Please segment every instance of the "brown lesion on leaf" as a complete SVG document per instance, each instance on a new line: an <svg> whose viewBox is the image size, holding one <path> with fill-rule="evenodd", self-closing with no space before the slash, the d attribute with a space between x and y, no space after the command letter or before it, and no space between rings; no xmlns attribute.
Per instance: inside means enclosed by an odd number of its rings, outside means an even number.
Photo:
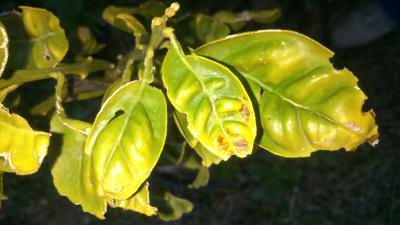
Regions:
<svg viewBox="0 0 400 225"><path fill-rule="evenodd" d="M239 110L239 111L244 119L245 119L246 122L250 121L249 120L250 113L248 108L247 108L245 104L242 104L242 106Z"/></svg>
<svg viewBox="0 0 400 225"><path fill-rule="evenodd" d="M233 144L238 151L241 152L247 152L249 148L249 143L243 138L238 139L234 140Z"/></svg>

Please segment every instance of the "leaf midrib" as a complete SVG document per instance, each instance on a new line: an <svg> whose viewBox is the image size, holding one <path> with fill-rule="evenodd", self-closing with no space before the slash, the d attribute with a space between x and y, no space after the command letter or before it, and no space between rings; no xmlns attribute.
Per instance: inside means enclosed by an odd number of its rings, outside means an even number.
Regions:
<svg viewBox="0 0 400 225"><path fill-rule="evenodd" d="M363 139L366 138L362 134L355 132L349 128L342 124L323 114L319 112L315 111L314 111L308 107L298 103L288 98L275 90L271 87L267 85L263 82L256 78L252 76L247 75L243 73L242 74L245 78L254 82L264 89L276 95L284 101L285 101L295 107L297 110L302 109L306 111L316 115L340 127L346 130L352 134L354 134Z"/></svg>

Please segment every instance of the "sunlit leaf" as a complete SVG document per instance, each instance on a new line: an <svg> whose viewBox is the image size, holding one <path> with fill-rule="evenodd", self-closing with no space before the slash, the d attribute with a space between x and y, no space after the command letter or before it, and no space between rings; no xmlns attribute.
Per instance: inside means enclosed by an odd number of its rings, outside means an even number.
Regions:
<svg viewBox="0 0 400 225"><path fill-rule="evenodd" d="M138 81L133 81L121 87L105 102L95 120L85 148L85 154L91 155L90 167L93 174L93 180L97 193L101 196L118 200L127 199L137 191L140 186L149 176L159 157L163 147L166 135L167 115L166 102L162 91Z"/></svg>
<svg viewBox="0 0 400 225"><path fill-rule="evenodd" d="M162 77L169 99L176 110L187 115L188 129L193 137L211 152L226 161L230 156L235 155L239 157L244 157L251 153L256 133L255 117L251 101L244 88L237 77L228 69L220 64L202 57L194 55L184 55L176 39L171 37L171 44L162 66Z"/></svg>
<svg viewBox="0 0 400 225"><path fill-rule="evenodd" d="M5 29L2 23L0 23L0 78L4 70L8 60L8 47L9 41L6 30Z"/></svg>
<svg viewBox="0 0 400 225"><path fill-rule="evenodd" d="M168 192L166 192L164 196L164 200L165 200L168 206L170 211L168 212L160 211L158 214L159 218L164 221L168 221L175 220L179 219L183 214L191 212L193 209L193 204L189 201L185 199L177 197Z"/></svg>
<svg viewBox="0 0 400 225"><path fill-rule="evenodd" d="M19 175L24 175L31 174L37 171L47 153L47 148L49 144L49 140L50 134L44 132L36 131L31 128L26 120L18 115L9 113L7 109L2 105L0 103L0 146L3 146L0 150L0 171L9 172L14 172Z"/></svg>
<svg viewBox="0 0 400 225"><path fill-rule="evenodd" d="M221 158L209 151L196 139L193 136L188 129L188 125L186 117L184 114L175 111L174 116L175 122L182 135L186 140L188 142L189 146L195 150L202 160L202 165L206 167L209 167L214 164L219 164L222 160L222 158Z"/></svg>
<svg viewBox="0 0 400 225"><path fill-rule="evenodd" d="M229 29L226 25L211 17L203 14L198 14L195 19L195 28L198 39L204 43L208 42L224 37L230 33Z"/></svg>
<svg viewBox="0 0 400 225"><path fill-rule="evenodd" d="M64 31L60 26L58 18L52 13L44 9L22 6L21 7L22 13L12 12L0 18L5 27L9 37L9 53L10 51L9 61L7 65L8 68L17 69L21 69L26 68L30 69L35 68L51 68L57 65L64 57L68 49L68 43Z"/></svg>
<svg viewBox="0 0 400 225"><path fill-rule="evenodd" d="M373 111L362 113L362 105L367 98L357 85L358 79L347 69L336 70L329 61L333 53L316 42L298 33L287 31L270 31L266 30L235 35L207 44L199 48L195 52L232 66L238 73L246 79L260 105L261 122L264 130L260 146L280 156L293 157L305 157L318 150L336 150L342 148L352 150L364 142L376 143L378 134Z"/></svg>
<svg viewBox="0 0 400 225"><path fill-rule="evenodd" d="M64 125L57 116L53 116L51 123L51 131L53 132L62 134L62 143L61 152L54 164L51 171L54 184L61 195L68 197L69 200L75 204L81 205L84 211L95 215L100 218L104 218L104 214L106 211L107 201L98 195L94 189L90 179L89 156L83 154L85 144L86 140L86 136L79 132ZM79 121L74 121L84 127L90 128L91 125L87 123Z"/></svg>
<svg viewBox="0 0 400 225"><path fill-rule="evenodd" d="M146 183L136 194L128 199L124 200L110 200L109 203L111 207L119 207L127 210L131 210L137 212L150 216L155 215L157 212L157 208L151 206L150 203L150 199L148 187L148 183Z"/></svg>

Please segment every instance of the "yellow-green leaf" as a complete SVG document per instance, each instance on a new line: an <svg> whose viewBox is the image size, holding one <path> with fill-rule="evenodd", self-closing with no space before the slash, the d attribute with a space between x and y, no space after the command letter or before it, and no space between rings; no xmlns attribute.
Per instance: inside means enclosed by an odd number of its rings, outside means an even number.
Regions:
<svg viewBox="0 0 400 225"><path fill-rule="evenodd" d="M195 26L196 34L199 40L203 43L209 42L220 38L225 36L229 34L230 32L229 28L224 24L220 22L212 17L206 15L200 14L198 14L195 19Z"/></svg>
<svg viewBox="0 0 400 225"><path fill-rule="evenodd" d="M121 87L110 97L106 101L97 115L85 147L85 154L91 155L90 167L93 174L93 183L98 195L117 200L123 200L132 196L149 176L161 153L166 136L167 124L167 105L162 91L139 81L133 81Z"/></svg>
<svg viewBox="0 0 400 225"><path fill-rule="evenodd" d="M233 155L240 157L244 157L251 153L256 133L255 117L252 104L244 88L238 78L227 68L215 62L199 56L193 55L184 55L175 37L171 36L171 44L162 66L162 78L167 91L168 96L172 104L178 112L186 114L187 118L187 127L193 137L196 139L209 151L221 158L226 160Z"/></svg>
<svg viewBox="0 0 400 225"><path fill-rule="evenodd" d="M168 192L166 192L164 196L164 201L165 201L169 208L169 212L160 211L158 215L161 220L166 221L176 220L180 218L183 214L191 212L193 209L193 204L189 201L185 199L177 197Z"/></svg>
<svg viewBox="0 0 400 225"><path fill-rule="evenodd" d="M83 211L88 212L100 218L104 219L104 214L106 211L107 201L97 194L93 187L91 179L90 169L88 168L89 164L90 156L83 153L86 140L86 136L76 130L66 126L62 123L58 116L54 115L51 121L51 131L53 132L62 134L62 143L61 152L54 164L51 170L54 184L60 194L67 197L72 203L82 205ZM85 127L89 129L91 125L87 123L75 120L75 124Z"/></svg>
<svg viewBox="0 0 400 225"><path fill-rule="evenodd" d="M8 47L9 41L6 30L5 29L2 23L0 23L0 78L4 70L8 60Z"/></svg>
<svg viewBox="0 0 400 225"><path fill-rule="evenodd" d="M37 171L47 153L47 148L49 144L49 140L50 134L45 132L35 131L31 128L26 120L18 115L9 113L7 108L0 104L0 147L1 145L0 154L0 171L9 172L13 172L19 175L24 175L31 174Z"/></svg>
<svg viewBox="0 0 400 225"><path fill-rule="evenodd" d="M305 157L318 150L336 150L342 148L350 151L366 141L375 144L378 136L378 131L373 112L362 112L362 105L367 98L357 85L358 79L347 69L336 70L328 59L334 56L332 52L313 40L295 32L276 30L263 30L265 31L252 32L235 35L206 44L194 52L209 57L233 67L247 81L259 103L260 107L261 122L264 130L260 146L278 155L288 157Z"/></svg>
<svg viewBox="0 0 400 225"><path fill-rule="evenodd" d="M149 191L148 188L149 184L147 182L137 193L128 199L124 200L110 200L109 203L110 206L116 208L114 207L119 207L128 210L130 210L150 216L155 215L157 212L157 208L151 206L150 203Z"/></svg>
<svg viewBox="0 0 400 225"><path fill-rule="evenodd" d="M177 126L179 130L182 135L186 140L191 148L193 148L200 157L202 160L202 165L206 167L209 167L214 164L219 164L222 160L222 158L221 158L209 151L196 139L193 136L190 132L187 127L188 125L187 120L185 115L181 113L175 111L174 115L174 119Z"/></svg>
<svg viewBox="0 0 400 225"><path fill-rule="evenodd" d="M7 67L13 69L21 69L25 68L29 69L36 68L51 68L57 65L64 57L68 49L68 42L64 32L59 23L59 19L52 13L44 9L24 6L21 6L22 13L12 12L0 18L5 27L9 37L9 49L10 55Z"/></svg>

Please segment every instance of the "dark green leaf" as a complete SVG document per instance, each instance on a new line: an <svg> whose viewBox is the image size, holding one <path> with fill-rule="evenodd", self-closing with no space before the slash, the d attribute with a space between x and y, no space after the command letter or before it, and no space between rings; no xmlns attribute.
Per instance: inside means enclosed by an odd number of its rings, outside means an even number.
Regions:
<svg viewBox="0 0 400 225"><path fill-rule="evenodd" d="M48 11L43 9L23 6L21 6L22 13L12 12L0 18L1 22L4 24L10 40L9 47L10 55L7 67L11 69L18 69L49 68L53 68L63 59L68 49L68 43L64 31L60 26L58 18Z"/></svg>

